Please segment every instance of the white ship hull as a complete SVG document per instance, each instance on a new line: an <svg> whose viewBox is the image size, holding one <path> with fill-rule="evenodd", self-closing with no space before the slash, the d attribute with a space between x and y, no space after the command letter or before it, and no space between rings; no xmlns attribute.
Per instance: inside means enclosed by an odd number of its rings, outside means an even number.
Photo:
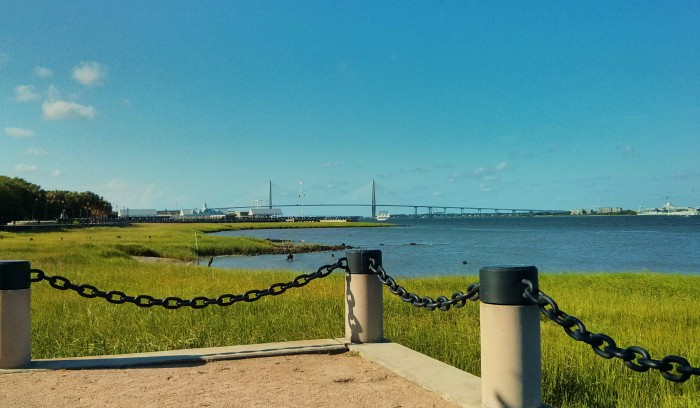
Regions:
<svg viewBox="0 0 700 408"><path fill-rule="evenodd" d="M691 207L677 207L671 204L668 200L665 205L661 208L652 208L643 210L638 212L638 215L660 215L683 216L696 216L700 215L700 209Z"/></svg>

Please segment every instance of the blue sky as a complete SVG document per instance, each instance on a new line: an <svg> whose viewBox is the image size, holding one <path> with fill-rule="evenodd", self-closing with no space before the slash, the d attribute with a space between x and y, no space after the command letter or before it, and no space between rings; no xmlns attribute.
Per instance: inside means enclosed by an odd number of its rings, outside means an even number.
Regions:
<svg viewBox="0 0 700 408"><path fill-rule="evenodd" d="M614 206L632 209L661 206L668 196L676 205L700 205L700 2L311 2L305 1L199 2L177 1L68 2L0 0L0 174L21 177L46 189L92 190L118 207L162 209L246 205L263 196L271 179L275 204L299 204L299 182L302 178L305 203L369 202L369 183L378 182L378 203L549 209Z"/></svg>

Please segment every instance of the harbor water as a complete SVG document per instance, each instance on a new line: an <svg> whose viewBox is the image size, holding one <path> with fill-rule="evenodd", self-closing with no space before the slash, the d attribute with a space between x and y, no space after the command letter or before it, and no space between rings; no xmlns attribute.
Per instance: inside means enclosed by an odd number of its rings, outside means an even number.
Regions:
<svg viewBox="0 0 700 408"><path fill-rule="evenodd" d="M637 272L644 271L667 273L700 274L700 217L660 216L572 216L550 217L509 217L440 218L391 218L392 227L372 228L357 227L228 231L215 234L226 236L249 236L297 242L332 244L344 244L361 249L378 249L382 251L384 268L392 275L409 277L470 274L476 275L480 267L496 265L535 265L543 273ZM341 252L294 254L294 261L288 262L285 255L229 256L215 258L212 267L256 269L281 269L311 272L323 265L333 263L345 253Z"/></svg>

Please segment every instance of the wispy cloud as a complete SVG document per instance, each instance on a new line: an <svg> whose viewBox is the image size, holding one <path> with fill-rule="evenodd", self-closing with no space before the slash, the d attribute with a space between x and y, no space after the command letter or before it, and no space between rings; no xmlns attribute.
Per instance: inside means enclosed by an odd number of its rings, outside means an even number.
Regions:
<svg viewBox="0 0 700 408"><path fill-rule="evenodd" d="M80 83L87 86L92 86L101 84L106 75L104 67L97 62L82 62L79 66L74 67L72 73L73 78Z"/></svg>
<svg viewBox="0 0 700 408"><path fill-rule="evenodd" d="M79 118L87 118L92 119L96 113L93 107L82 105L72 101L66 101L58 99L50 101L48 100L42 104L42 114L45 120L55 120Z"/></svg>
<svg viewBox="0 0 700 408"><path fill-rule="evenodd" d="M26 102L30 101L37 100L42 96L34 90L34 86L30 85L19 85L14 88L15 96L15 100L22 102Z"/></svg>
<svg viewBox="0 0 700 408"><path fill-rule="evenodd" d="M101 187L105 189L115 191L119 190L123 190L129 187L129 183L123 180L118 179L114 179L102 185Z"/></svg>
<svg viewBox="0 0 700 408"><path fill-rule="evenodd" d="M673 172L662 177L666 179L683 180L695 180L700 179L700 173L696 170L691 170L689 171L677 172Z"/></svg>
<svg viewBox="0 0 700 408"><path fill-rule="evenodd" d="M10 137L19 138L23 138L32 137L36 134L33 130L25 128L7 127L5 127L4 130L5 134Z"/></svg>
<svg viewBox="0 0 700 408"><path fill-rule="evenodd" d="M47 153L46 151L34 147L26 148L25 155L30 156L37 157L46 155Z"/></svg>
<svg viewBox="0 0 700 408"><path fill-rule="evenodd" d="M469 172L462 171L454 172L448 176L448 182L454 182L463 179L475 179L485 181L493 181L499 179L498 174L507 169L509 164L506 162L501 162L494 166L489 167L481 166L483 167L478 167Z"/></svg>
<svg viewBox="0 0 700 408"><path fill-rule="evenodd" d="M401 169L401 172L406 173L426 173L426 172L430 171L430 169L426 167L422 166L415 166L417 167L405 168Z"/></svg>
<svg viewBox="0 0 700 408"><path fill-rule="evenodd" d="M480 167L473 170L472 173L475 177L484 179L485 180L492 180L496 174L506 169L509 165L505 162L502 162L492 167Z"/></svg>
<svg viewBox="0 0 700 408"><path fill-rule="evenodd" d="M111 202L120 207L143 208L150 208L155 206L157 201L165 195L165 190L158 188L155 184L141 185L133 184L121 179L114 179L100 186L99 190L105 192L105 197Z"/></svg>
<svg viewBox="0 0 700 408"><path fill-rule="evenodd" d="M336 162L326 162L321 164L323 168L324 167L328 168L332 167L336 167L339 166L339 162L335 161Z"/></svg>
<svg viewBox="0 0 700 408"><path fill-rule="evenodd" d="M634 155L636 154L636 150L633 146L629 145L626 145L622 150L622 151L624 155Z"/></svg>
<svg viewBox="0 0 700 408"><path fill-rule="evenodd" d="M49 174L53 177L60 177L62 175L61 170L57 169L55 169Z"/></svg>
<svg viewBox="0 0 700 408"><path fill-rule="evenodd" d="M34 172L38 170L38 166L36 165L19 164L15 165L14 170L19 173L23 173Z"/></svg>
<svg viewBox="0 0 700 408"><path fill-rule="evenodd" d="M42 78L49 78L53 76L53 71L50 69L45 67L37 66L34 70L34 74L39 77Z"/></svg>

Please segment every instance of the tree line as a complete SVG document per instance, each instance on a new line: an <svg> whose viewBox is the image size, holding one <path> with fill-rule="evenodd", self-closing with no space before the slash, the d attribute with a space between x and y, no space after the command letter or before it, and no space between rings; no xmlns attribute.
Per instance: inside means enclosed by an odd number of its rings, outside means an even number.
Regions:
<svg viewBox="0 0 700 408"><path fill-rule="evenodd" d="M31 183L21 178L12 178L0 175L0 226L12 221L29 220L52 220L65 218L109 217L112 213L112 205L100 196L90 191L78 192L59 190L45 191L39 186Z"/></svg>

